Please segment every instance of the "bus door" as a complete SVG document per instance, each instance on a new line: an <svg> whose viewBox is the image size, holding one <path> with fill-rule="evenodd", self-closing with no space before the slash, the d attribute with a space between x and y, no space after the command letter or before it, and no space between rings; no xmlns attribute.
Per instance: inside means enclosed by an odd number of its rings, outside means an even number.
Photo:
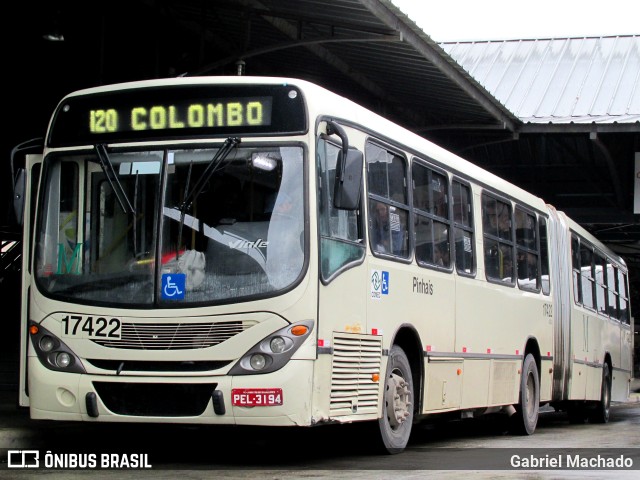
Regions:
<svg viewBox="0 0 640 480"><path fill-rule="evenodd" d="M18 401L20 406L29 406L29 402L27 386L27 367L28 335L27 328L31 273L30 266L33 228L35 217L35 211L39 178L41 173L42 155L31 154L26 156L24 173L20 183L24 191L22 209L23 239L22 246L22 286L21 293L20 326L19 385L19 396Z"/></svg>
<svg viewBox="0 0 640 480"><path fill-rule="evenodd" d="M336 171L342 146L337 137L321 135L317 141L316 170L319 241L319 271L320 275L318 321L319 372L331 371L331 380L322 375L322 381L331 382L331 398L322 397L321 403L331 417L336 417L377 413L377 384L369 396L361 389L340 378L340 359L355 355L355 349L361 348L365 341L363 335L367 333L365 296L367 283L366 272L362 265L365 253L362 211L362 204L357 208L336 208L335 193ZM345 365L357 371L358 365L348 358ZM350 131L348 141L354 144L357 133ZM365 406L365 398L374 398L373 402ZM358 381L357 376L347 377ZM380 351L376 358L380 361ZM353 395L348 392L360 392Z"/></svg>

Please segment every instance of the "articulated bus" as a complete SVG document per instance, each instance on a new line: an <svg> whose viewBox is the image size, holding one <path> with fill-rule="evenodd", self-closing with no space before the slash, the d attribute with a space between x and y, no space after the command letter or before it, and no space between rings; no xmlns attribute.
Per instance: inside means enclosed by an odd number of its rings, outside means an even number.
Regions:
<svg viewBox="0 0 640 480"><path fill-rule="evenodd" d="M63 98L52 116L41 153L27 156L23 178L24 248L20 405L29 407L31 418L65 421L287 426L367 422L382 452L399 453L406 447L413 425L439 413L467 418L489 412L504 412L515 432L533 434L541 406L549 405L577 420L608 421L611 402L627 400L632 372L628 273L624 261L576 223L535 196L342 97L306 81L286 78L246 77L196 77L132 82L81 90Z"/></svg>

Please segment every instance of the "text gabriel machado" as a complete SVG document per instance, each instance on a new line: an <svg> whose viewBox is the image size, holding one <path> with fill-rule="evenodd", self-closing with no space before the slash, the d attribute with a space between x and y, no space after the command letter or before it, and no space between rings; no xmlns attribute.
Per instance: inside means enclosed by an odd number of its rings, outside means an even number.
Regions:
<svg viewBox="0 0 640 480"><path fill-rule="evenodd" d="M526 456L512 455L510 459L511 466L515 468L587 468L591 469L598 468L629 468L633 467L633 459L621 455L614 457L604 457L598 454L590 457L580 455L562 454L555 456L547 455L537 457L532 455Z"/></svg>

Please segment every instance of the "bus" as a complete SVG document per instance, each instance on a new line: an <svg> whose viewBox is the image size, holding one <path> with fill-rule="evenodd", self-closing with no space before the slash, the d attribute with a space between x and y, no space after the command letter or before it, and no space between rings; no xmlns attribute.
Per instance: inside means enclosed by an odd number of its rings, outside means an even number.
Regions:
<svg viewBox="0 0 640 480"><path fill-rule="evenodd" d="M628 272L624 260L570 218L533 195L351 101L310 82L292 78L225 76L147 80L85 89L63 97L52 115L41 152L26 155L21 181L24 234L21 362L19 400L34 420L274 426L309 426L363 422L376 433L366 438L384 453L403 452L414 425L440 413L465 418L503 411L515 433L533 434L541 405L568 412L570 420L608 422L611 403L627 400L632 373Z"/></svg>

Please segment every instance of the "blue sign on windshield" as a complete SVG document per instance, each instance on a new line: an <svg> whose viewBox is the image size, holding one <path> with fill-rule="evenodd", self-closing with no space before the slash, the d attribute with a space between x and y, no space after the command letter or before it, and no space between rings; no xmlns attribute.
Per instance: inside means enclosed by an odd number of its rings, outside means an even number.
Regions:
<svg viewBox="0 0 640 480"><path fill-rule="evenodd" d="M168 273L162 275L162 290L161 295L163 300L182 300L185 296L186 274L182 273Z"/></svg>

